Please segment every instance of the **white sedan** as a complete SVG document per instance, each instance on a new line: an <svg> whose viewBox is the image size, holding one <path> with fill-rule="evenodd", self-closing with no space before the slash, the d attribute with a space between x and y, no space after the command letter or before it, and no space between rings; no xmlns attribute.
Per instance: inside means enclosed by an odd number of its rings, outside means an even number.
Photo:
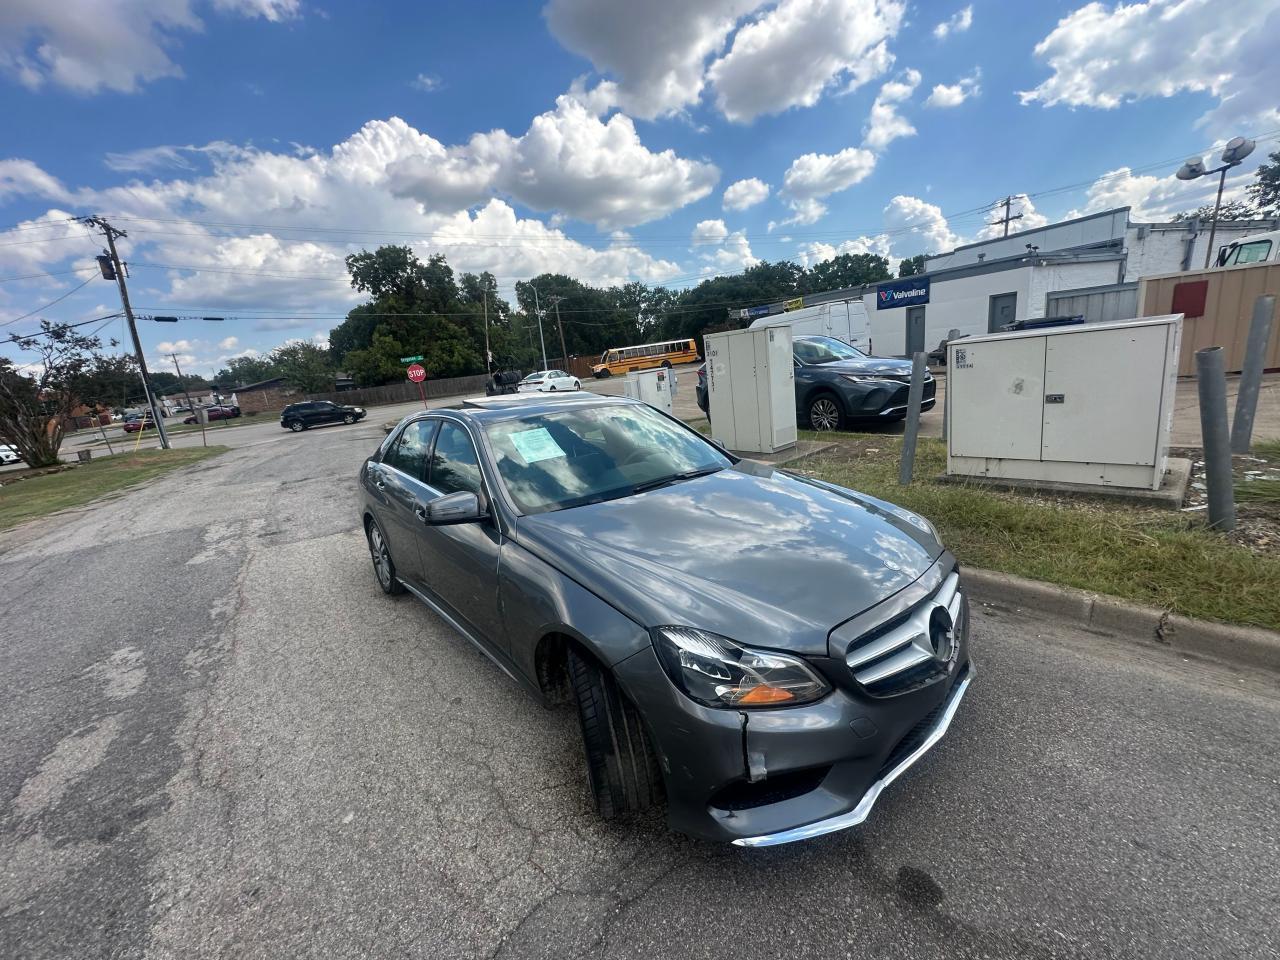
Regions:
<svg viewBox="0 0 1280 960"><path fill-rule="evenodd" d="M22 457L14 447L6 444L0 444L0 465L7 465L22 462Z"/></svg>
<svg viewBox="0 0 1280 960"><path fill-rule="evenodd" d="M548 370L530 374L519 383L517 392L549 392L581 389L580 381L575 377L562 370Z"/></svg>

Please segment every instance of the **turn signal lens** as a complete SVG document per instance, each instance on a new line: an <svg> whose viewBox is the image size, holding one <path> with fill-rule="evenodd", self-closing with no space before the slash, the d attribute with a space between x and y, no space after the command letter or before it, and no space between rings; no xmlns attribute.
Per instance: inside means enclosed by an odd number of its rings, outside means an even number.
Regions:
<svg viewBox="0 0 1280 960"><path fill-rule="evenodd" d="M664 626L653 630L654 643L661 662L674 683L692 699L709 706L745 708L775 707L805 703L819 699L829 691L830 686L798 657L746 647L724 637L690 627Z"/></svg>

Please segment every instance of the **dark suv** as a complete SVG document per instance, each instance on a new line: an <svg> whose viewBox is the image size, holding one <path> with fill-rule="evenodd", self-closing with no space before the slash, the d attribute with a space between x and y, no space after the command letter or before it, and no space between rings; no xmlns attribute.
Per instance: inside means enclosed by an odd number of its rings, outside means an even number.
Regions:
<svg viewBox="0 0 1280 960"><path fill-rule="evenodd" d="M335 404L329 401L310 401L288 405L281 413L280 421L282 427L298 432L315 426L341 422L349 424L357 422L366 416L366 411L361 407Z"/></svg>
<svg viewBox="0 0 1280 960"><path fill-rule="evenodd" d="M801 336L793 340L797 418L819 431L842 429L853 421L890 421L905 418L912 367L912 361L870 356L837 339L821 336ZM936 384L932 376L926 373L921 409L926 412L936 404ZM704 413L710 412L704 366L698 370L697 403Z"/></svg>

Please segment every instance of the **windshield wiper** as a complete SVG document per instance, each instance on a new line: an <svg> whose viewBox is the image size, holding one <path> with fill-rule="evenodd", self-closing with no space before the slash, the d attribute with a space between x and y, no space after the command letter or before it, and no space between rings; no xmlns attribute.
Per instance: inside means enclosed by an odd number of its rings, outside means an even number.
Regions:
<svg viewBox="0 0 1280 960"><path fill-rule="evenodd" d="M721 466L710 466L708 467L683 472L637 484L632 489L632 493L640 493L670 485L678 482L712 474L725 468Z"/></svg>

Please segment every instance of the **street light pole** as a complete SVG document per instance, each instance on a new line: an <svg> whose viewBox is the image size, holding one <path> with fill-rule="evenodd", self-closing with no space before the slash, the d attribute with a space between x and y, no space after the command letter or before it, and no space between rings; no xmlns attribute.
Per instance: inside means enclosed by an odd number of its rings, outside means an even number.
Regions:
<svg viewBox="0 0 1280 960"><path fill-rule="evenodd" d="M1225 164L1220 169L1220 182L1217 191L1213 217L1211 223L1208 245L1206 250L1204 268L1209 268L1215 241L1217 224L1225 183L1226 172L1233 164Z"/></svg>
<svg viewBox="0 0 1280 960"><path fill-rule="evenodd" d="M542 357L542 370L547 370L548 366L545 348L545 340L543 336L542 313L540 306L537 288L531 284L535 298L535 310L538 320L538 326Z"/></svg>
<svg viewBox="0 0 1280 960"><path fill-rule="evenodd" d="M1211 170L1207 169L1201 157L1189 158L1176 173L1177 178L1184 181L1190 181L1205 176L1217 173L1220 177L1203 268L1209 269L1213 253L1217 223L1224 189L1226 172L1233 167L1240 165L1256 146L1255 141L1240 137L1235 137L1228 141L1221 155L1222 166Z"/></svg>

